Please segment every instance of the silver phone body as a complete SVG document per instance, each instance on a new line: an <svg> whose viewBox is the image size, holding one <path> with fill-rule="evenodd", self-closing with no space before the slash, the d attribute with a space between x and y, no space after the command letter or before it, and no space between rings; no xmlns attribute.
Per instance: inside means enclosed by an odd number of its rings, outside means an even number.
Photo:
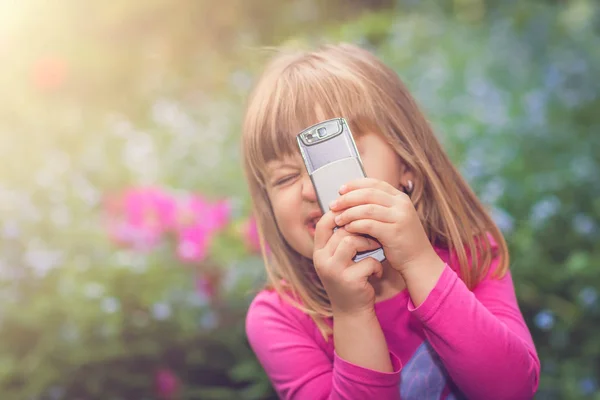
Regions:
<svg viewBox="0 0 600 400"><path fill-rule="evenodd" d="M352 180L366 177L358 151L347 122L342 118L336 118L321 122L305 129L297 135L297 141L305 165L315 190L320 208L325 214L329 209L329 204L339 196L339 188L344 184ZM381 262L386 259L382 247L371 251L357 253L353 260L357 262L370 256Z"/></svg>

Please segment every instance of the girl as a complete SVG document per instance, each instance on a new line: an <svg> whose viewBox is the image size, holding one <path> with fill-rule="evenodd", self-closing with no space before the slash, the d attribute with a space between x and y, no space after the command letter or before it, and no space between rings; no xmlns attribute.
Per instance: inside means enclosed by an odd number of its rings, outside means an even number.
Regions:
<svg viewBox="0 0 600 400"><path fill-rule="evenodd" d="M246 325L249 342L281 398L288 399L525 399L533 397L538 385L540 365L532 339L519 310L508 266L506 242L488 214L443 151L421 111L396 74L370 53L351 45L326 46L308 53L282 53L271 62L251 94L243 127L244 166L257 218L270 286L258 294L249 308ZM320 121L336 117L345 117L352 130L368 178L346 183L324 216L319 208L314 188L302 162L294 137L303 129ZM352 259L356 252L375 248L379 244L358 234L370 235L382 245L387 259L381 264L370 257L355 264Z"/></svg>

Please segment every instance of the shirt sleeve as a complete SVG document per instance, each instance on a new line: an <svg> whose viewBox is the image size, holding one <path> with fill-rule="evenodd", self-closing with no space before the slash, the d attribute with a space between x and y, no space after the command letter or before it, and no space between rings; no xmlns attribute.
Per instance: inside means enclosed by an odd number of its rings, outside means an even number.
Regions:
<svg viewBox="0 0 600 400"><path fill-rule="evenodd" d="M491 273L499 265L499 260L495 259L492 264L488 276L471 292L457 274L447 265L434 288L423 303L417 309L409 299L408 309L423 323L426 336L440 357L453 381L468 398L493 400L532 399L539 385L540 364L532 338L519 309L510 272L506 273L501 279L491 278Z"/></svg>
<svg viewBox="0 0 600 400"><path fill-rule="evenodd" d="M388 373L367 369L344 360L335 353L332 360L319 345L309 327L301 320L308 317L285 302L274 292L263 292L257 296L250 306L246 320L246 331L249 342L258 359L281 399L383 399L400 399L399 388L401 362L394 354L390 353L394 372Z"/></svg>

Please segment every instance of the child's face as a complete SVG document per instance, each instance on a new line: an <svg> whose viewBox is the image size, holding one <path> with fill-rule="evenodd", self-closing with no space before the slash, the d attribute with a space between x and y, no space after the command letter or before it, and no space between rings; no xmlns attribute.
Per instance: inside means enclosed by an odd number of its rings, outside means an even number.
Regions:
<svg viewBox="0 0 600 400"><path fill-rule="evenodd" d="M267 189L279 229L290 246L303 256L312 259L315 226L322 214L317 201L316 193L299 154L279 160L272 161L268 166ZM374 132L368 132L360 135L355 141L361 157L366 174L370 178L385 181L397 188L401 188L403 166L398 156L381 135Z"/></svg>

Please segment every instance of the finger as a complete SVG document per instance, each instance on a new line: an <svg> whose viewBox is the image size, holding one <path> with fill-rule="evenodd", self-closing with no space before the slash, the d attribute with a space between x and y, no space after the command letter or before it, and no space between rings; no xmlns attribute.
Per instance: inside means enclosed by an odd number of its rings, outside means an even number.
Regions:
<svg viewBox="0 0 600 400"><path fill-rule="evenodd" d="M347 231L342 227L335 230L327 243L324 248L329 255L332 257L340 243L346 237L353 235Z"/></svg>
<svg viewBox="0 0 600 400"><path fill-rule="evenodd" d="M348 232L355 234L361 235L368 235L378 240L383 244L384 242L383 238L389 237L393 232L393 230L396 224L377 221L372 219L358 219L350 222L344 225L344 229Z"/></svg>
<svg viewBox="0 0 600 400"><path fill-rule="evenodd" d="M398 213L396 209L392 207L385 207L375 204L366 204L348 208L337 215L334 220L337 226L342 226L353 221L363 219L372 219L377 221L390 223L398 221Z"/></svg>
<svg viewBox="0 0 600 400"><path fill-rule="evenodd" d="M336 226L334 219L334 216L332 212L326 212L320 219L317 223L315 227L314 247L316 251L317 250L323 248L328 242L333 234L333 231Z"/></svg>
<svg viewBox="0 0 600 400"><path fill-rule="evenodd" d="M380 247L381 245L372 239L361 236L351 235L342 238L333 255L334 263L341 265L347 265L350 260L359 252L374 250Z"/></svg>
<svg viewBox="0 0 600 400"><path fill-rule="evenodd" d="M387 182L371 178L362 178L348 182L341 187L339 191L340 194L344 194L354 190L368 188L373 188L381 190L391 195L395 195L398 194L399 190Z"/></svg>
<svg viewBox="0 0 600 400"><path fill-rule="evenodd" d="M357 189L342 195L332 202L330 206L331 210L338 211L362 204L376 204L388 207L392 206L394 203L394 197L384 191L373 188L363 188L361 189Z"/></svg>
<svg viewBox="0 0 600 400"><path fill-rule="evenodd" d="M383 269L382 264L378 261L371 257L368 257L352 265L351 265L343 271L344 279L350 282L354 282L362 280L365 280L374 275L381 279L383 273Z"/></svg>

